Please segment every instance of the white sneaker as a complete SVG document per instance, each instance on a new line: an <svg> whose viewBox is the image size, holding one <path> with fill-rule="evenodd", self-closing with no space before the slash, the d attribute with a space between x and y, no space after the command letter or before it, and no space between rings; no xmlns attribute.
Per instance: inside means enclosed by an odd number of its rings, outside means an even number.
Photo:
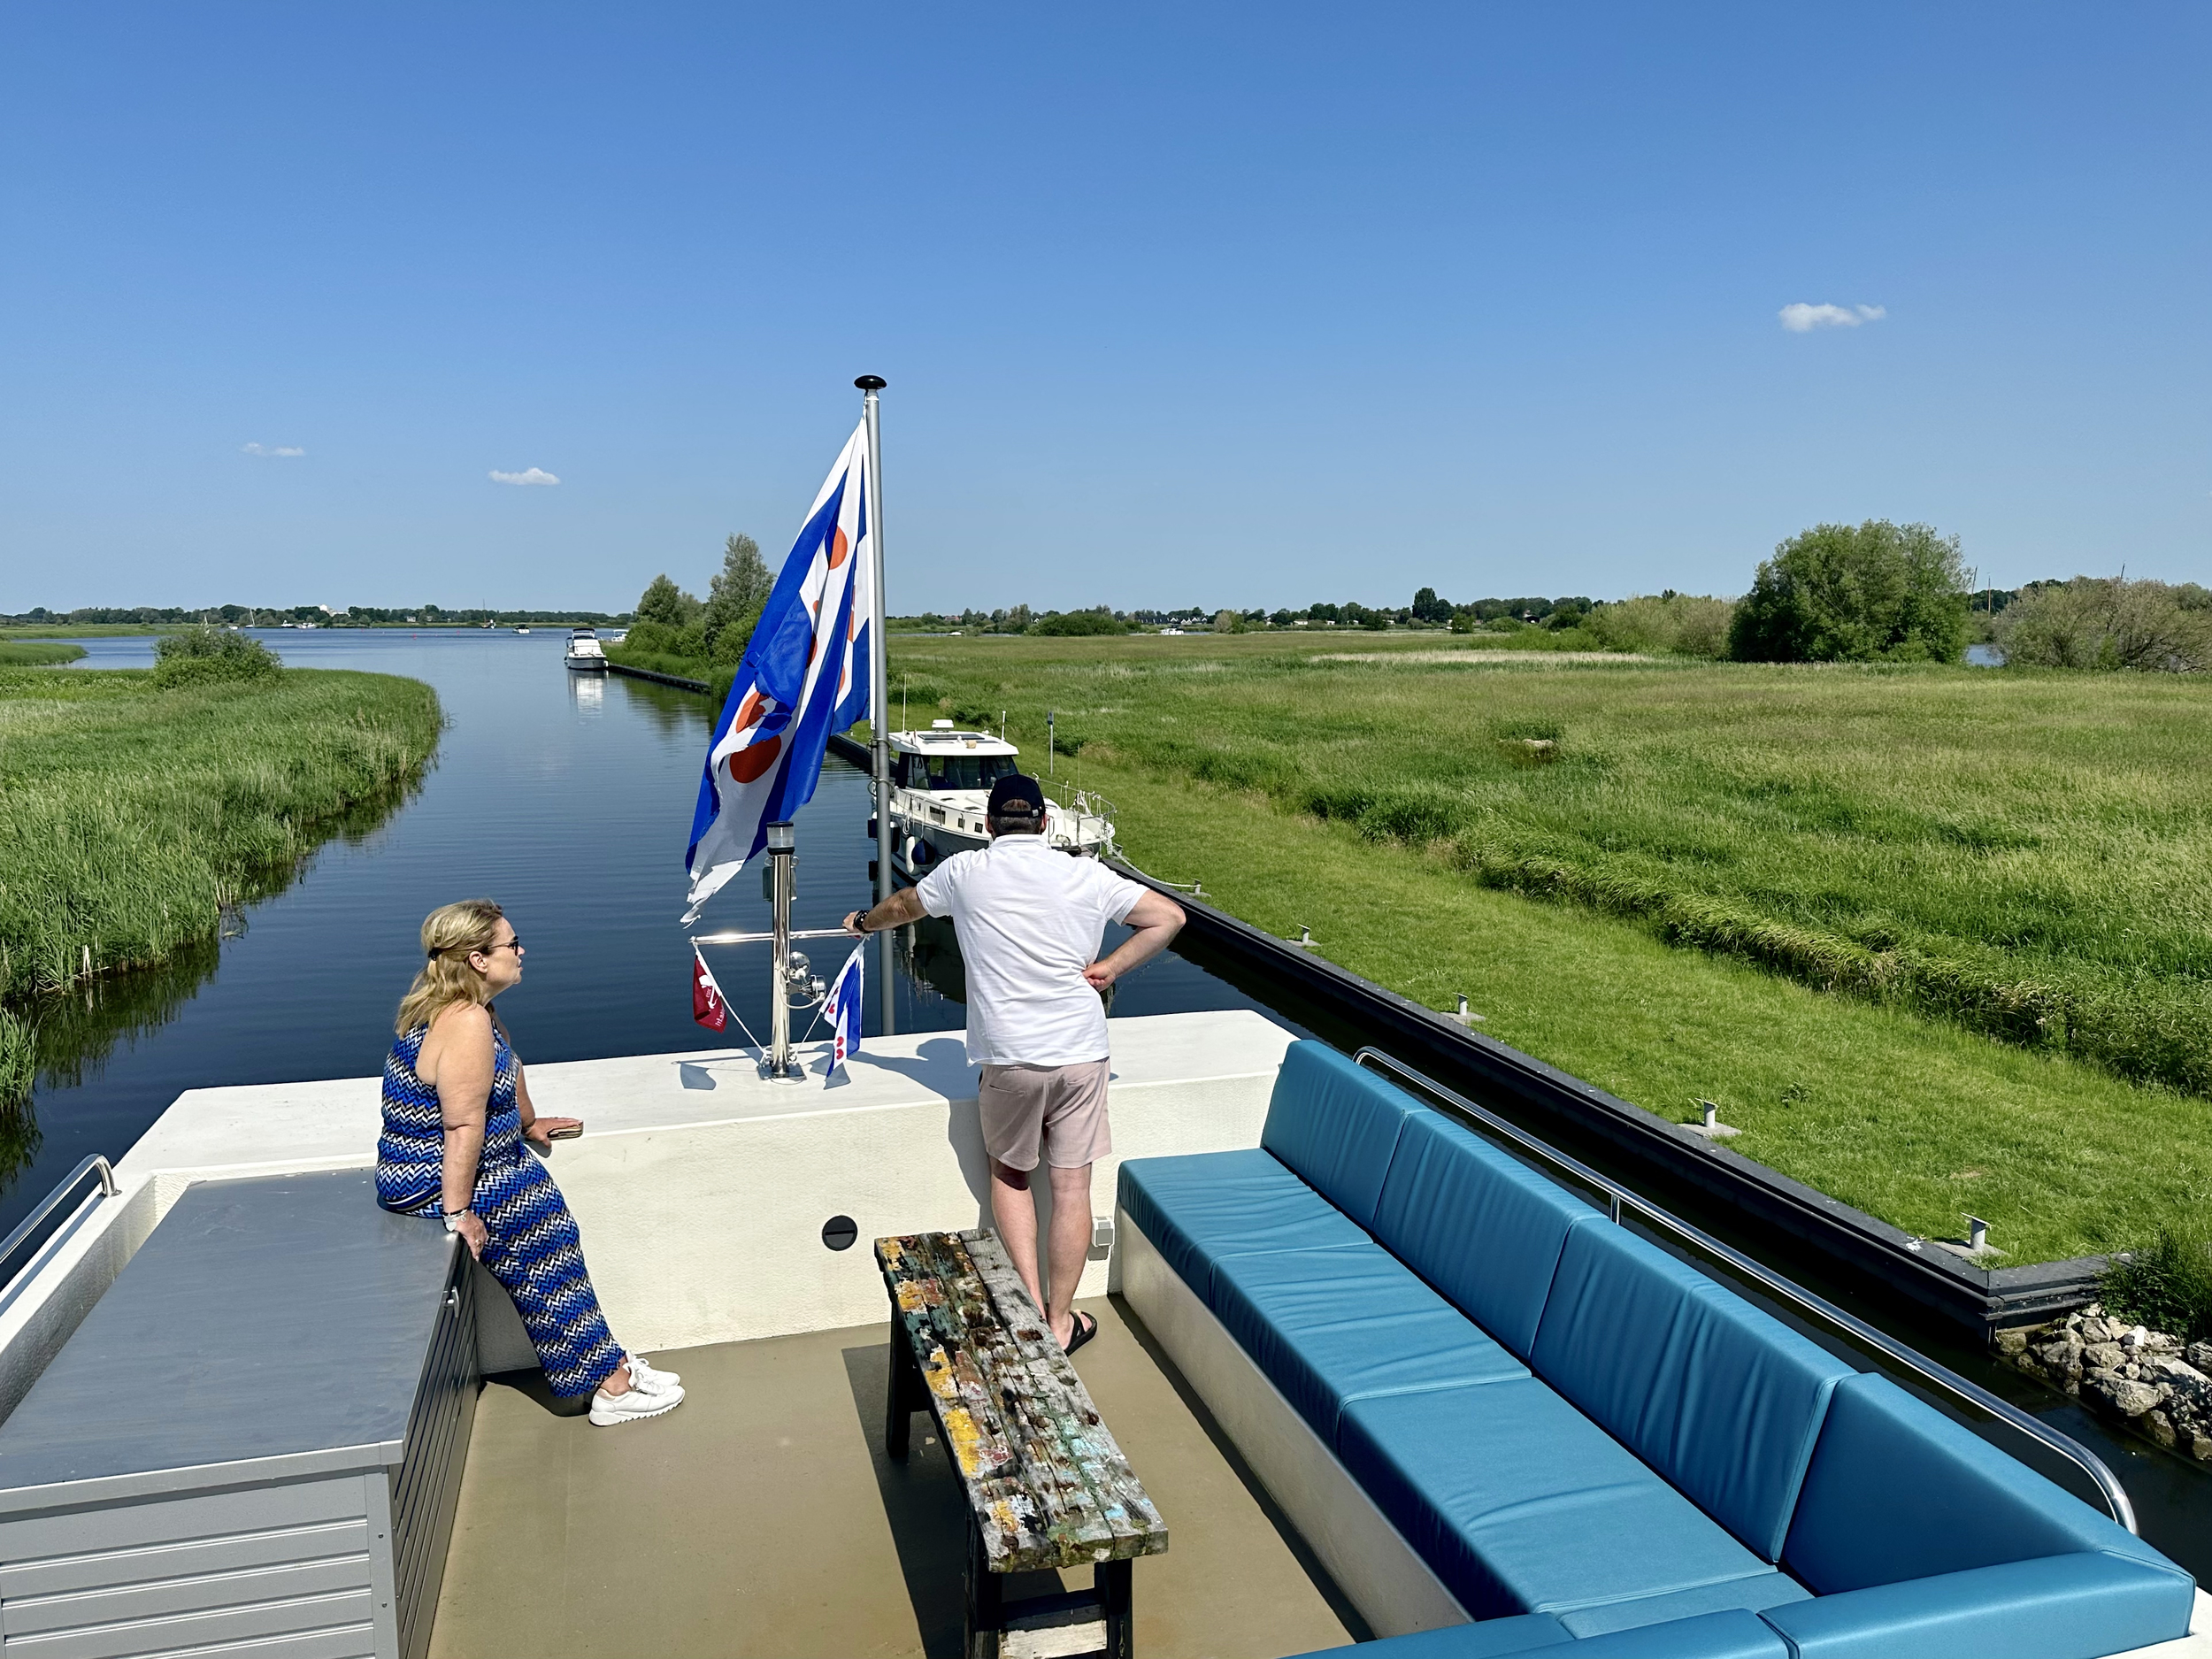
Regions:
<svg viewBox="0 0 2212 1659"><path fill-rule="evenodd" d="M632 1376L634 1386L654 1394L680 1386L680 1374L652 1367L641 1355L626 1355L625 1363Z"/></svg>
<svg viewBox="0 0 2212 1659"><path fill-rule="evenodd" d="M684 1391L674 1385L657 1392L649 1392L635 1385L620 1395L611 1395L603 1391L594 1393L588 1419L595 1426L606 1426L654 1417L672 1409L683 1402Z"/></svg>

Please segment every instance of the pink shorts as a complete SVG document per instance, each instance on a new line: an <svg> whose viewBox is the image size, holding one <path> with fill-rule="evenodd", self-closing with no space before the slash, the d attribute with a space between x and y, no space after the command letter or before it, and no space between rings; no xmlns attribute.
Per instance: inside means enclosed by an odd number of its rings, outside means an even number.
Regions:
<svg viewBox="0 0 2212 1659"><path fill-rule="evenodd" d="M987 1065L981 1069L979 1100L983 1141L991 1157L1010 1169L1025 1171L1038 1166L1041 1140L1046 1160L1056 1168L1078 1168L1093 1164L1111 1151L1107 1108L1110 1061L1102 1060L1059 1066Z"/></svg>

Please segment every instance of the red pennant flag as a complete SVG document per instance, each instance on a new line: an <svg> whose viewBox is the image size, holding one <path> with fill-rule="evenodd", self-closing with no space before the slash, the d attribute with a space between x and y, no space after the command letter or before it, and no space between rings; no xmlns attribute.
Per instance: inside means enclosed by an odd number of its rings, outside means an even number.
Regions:
<svg viewBox="0 0 2212 1659"><path fill-rule="evenodd" d="M701 954L695 945L694 1004L694 1019L698 1025L718 1033L724 1030L727 1018L726 1003L718 987Z"/></svg>

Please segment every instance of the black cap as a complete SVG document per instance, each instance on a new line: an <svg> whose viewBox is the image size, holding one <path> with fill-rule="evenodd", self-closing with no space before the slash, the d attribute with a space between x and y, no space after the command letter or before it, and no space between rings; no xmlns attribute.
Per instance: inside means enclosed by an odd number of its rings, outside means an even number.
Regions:
<svg viewBox="0 0 2212 1659"><path fill-rule="evenodd" d="M999 779L993 784L987 810L991 817L1042 817L1045 807L1044 795L1036 780L1029 775L1015 773Z"/></svg>

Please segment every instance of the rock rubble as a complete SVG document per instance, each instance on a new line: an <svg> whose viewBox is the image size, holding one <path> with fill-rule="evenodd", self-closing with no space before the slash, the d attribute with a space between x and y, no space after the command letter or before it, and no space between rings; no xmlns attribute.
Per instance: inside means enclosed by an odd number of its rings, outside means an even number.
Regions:
<svg viewBox="0 0 2212 1659"><path fill-rule="evenodd" d="M2065 1392L2107 1416L2117 1417L2158 1444L2212 1463L2212 1341L2185 1344L2173 1336L2106 1316L2099 1305L2093 1304L2050 1325L1998 1332L1993 1342L1998 1356L2020 1370Z"/></svg>

